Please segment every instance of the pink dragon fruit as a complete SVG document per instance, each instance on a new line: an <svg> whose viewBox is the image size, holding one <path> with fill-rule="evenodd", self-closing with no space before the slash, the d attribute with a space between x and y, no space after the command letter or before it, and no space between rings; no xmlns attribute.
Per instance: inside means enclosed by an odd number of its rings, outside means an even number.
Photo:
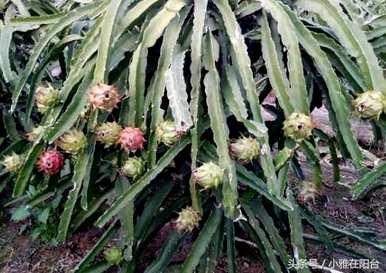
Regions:
<svg viewBox="0 0 386 273"><path fill-rule="evenodd" d="M56 174L57 173L63 168L64 164L64 156L59 151L55 150L46 150L40 157L37 163L37 167L39 171L44 172L50 175Z"/></svg>
<svg viewBox="0 0 386 273"><path fill-rule="evenodd" d="M146 141L143 132L138 128L130 127L126 127L121 131L119 135L118 142L125 151L130 152L135 152L138 150L143 150L143 146Z"/></svg>

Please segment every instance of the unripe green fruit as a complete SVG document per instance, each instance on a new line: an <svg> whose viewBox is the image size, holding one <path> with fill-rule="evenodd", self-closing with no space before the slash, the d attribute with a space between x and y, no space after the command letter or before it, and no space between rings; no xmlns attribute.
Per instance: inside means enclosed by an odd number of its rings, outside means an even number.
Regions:
<svg viewBox="0 0 386 273"><path fill-rule="evenodd" d="M249 137L243 137L236 140L230 144L230 152L233 157L242 162L250 162L258 157L258 156L260 152L260 147L255 138Z"/></svg>
<svg viewBox="0 0 386 273"><path fill-rule="evenodd" d="M105 251L104 252L104 256L107 262L112 265L118 265L122 262L123 258L122 250L116 247L111 247L113 248L110 248Z"/></svg>
<svg viewBox="0 0 386 273"><path fill-rule="evenodd" d="M83 132L78 129L73 129L68 132L62 135L56 142L57 145L65 152L70 154L75 155L82 151L85 147L87 144L87 139Z"/></svg>
<svg viewBox="0 0 386 273"><path fill-rule="evenodd" d="M206 189L212 188L216 188L217 187L222 183L224 174L224 170L214 163L212 162L207 162L209 163L205 163L201 166L195 170L193 172L193 180Z"/></svg>
<svg viewBox="0 0 386 273"><path fill-rule="evenodd" d="M122 130L122 128L118 123L114 122L105 122L107 123L103 123L96 128L96 140L104 144L106 148L117 143L119 136L119 135Z"/></svg>
<svg viewBox="0 0 386 273"><path fill-rule="evenodd" d="M361 94L355 99L353 103L354 109L354 113L361 118L366 119L374 119L378 120L383 111L386 111L386 97L381 92L375 91L368 91Z"/></svg>
<svg viewBox="0 0 386 273"><path fill-rule="evenodd" d="M44 131L44 127L42 126L39 126L35 127L29 132L25 134L26 139L31 142L35 142Z"/></svg>
<svg viewBox="0 0 386 273"><path fill-rule="evenodd" d="M17 172L23 163L23 159L22 156L17 154L13 152L11 155L6 155L1 163L4 167L7 172L13 173Z"/></svg>
<svg viewBox="0 0 386 273"><path fill-rule="evenodd" d="M173 121L169 120L165 120L167 121L163 121L157 126L156 131L157 139L159 143L163 143L168 146L172 146L174 144L181 138L182 134L176 130L175 126Z"/></svg>
<svg viewBox="0 0 386 273"><path fill-rule="evenodd" d="M306 203L311 202L314 204L315 204L315 200L318 195L319 197L319 191L315 183L314 183L306 181L302 183L302 185L298 198L301 203Z"/></svg>
<svg viewBox="0 0 386 273"><path fill-rule="evenodd" d="M135 178L139 177L143 173L145 169L143 160L141 158L135 157L131 157L125 161L121 169L121 173L124 175L135 179Z"/></svg>
<svg viewBox="0 0 386 273"><path fill-rule="evenodd" d="M186 207L188 208L182 209L179 213L179 215L176 221L176 229L181 232L192 232L195 227L198 227L201 217L197 211L190 207Z"/></svg>
<svg viewBox="0 0 386 273"><path fill-rule="evenodd" d="M300 143L301 142L309 138L312 134L313 126L314 128L312 121L310 117L302 113L293 113L284 121L284 125L283 128L285 136L291 138L295 141Z"/></svg>
<svg viewBox="0 0 386 273"><path fill-rule="evenodd" d="M36 91L35 97L36 103L37 108L40 113L44 113L50 109L58 104L59 100L59 91L54 88L50 85L46 87L44 86L39 86Z"/></svg>

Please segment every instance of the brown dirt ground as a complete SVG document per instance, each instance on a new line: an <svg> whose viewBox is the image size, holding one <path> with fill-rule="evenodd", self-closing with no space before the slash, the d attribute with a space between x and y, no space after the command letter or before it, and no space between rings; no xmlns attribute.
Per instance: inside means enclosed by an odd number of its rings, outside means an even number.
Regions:
<svg viewBox="0 0 386 273"><path fill-rule="evenodd" d="M350 193L349 186L355 183L360 176L353 171L353 167L348 165L342 166L341 178L344 183L338 183L332 182L332 167L325 161L323 167L324 180L320 195L314 204L310 201L307 205L309 209L322 218L345 227L356 230L363 229L375 230L380 239L386 237L385 212L386 207L384 201L386 197L386 188L380 188L370 192L363 199L352 201ZM382 273L386 272L386 257L385 252L368 245L344 237L335 241L344 246L354 250L358 253L366 255L372 259L379 261L379 269L374 270L352 269L343 270L336 267L334 268L345 273ZM319 264L326 262L326 266L331 262L346 259L350 259L351 257L337 252L329 253L325 246L313 244L307 241L307 253L308 259L317 259ZM306 226L305 233L313 233L312 227ZM310 177L309 167L304 168L306 177ZM299 182L292 178L292 186L297 187ZM312 272L326 272L328 271L314 270Z"/></svg>

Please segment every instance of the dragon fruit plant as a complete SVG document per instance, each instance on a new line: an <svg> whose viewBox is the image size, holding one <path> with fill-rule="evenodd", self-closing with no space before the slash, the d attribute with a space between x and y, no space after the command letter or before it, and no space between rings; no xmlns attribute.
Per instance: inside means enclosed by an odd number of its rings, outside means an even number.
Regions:
<svg viewBox="0 0 386 273"><path fill-rule="evenodd" d="M298 263L308 258L304 244L303 224L316 226L313 238L329 239L329 248L339 245L334 239L345 235L384 250L383 238L356 232L315 216L309 206L321 195L324 178L320 160L325 153L330 155L336 181L340 181L339 160L354 165L363 176L351 189L354 200L369 192L386 171L384 160L358 141L352 131L350 120L358 116L362 122L371 123L379 150L385 152L379 143L385 143L386 49L382 4L377 6L364 1L310 0L285 1L281 0L232 1L218 0L165 0L25 1L4 1L2 12L0 75L0 104L3 116L0 134L0 188L5 187L4 195L15 207L29 210L49 208L47 219L54 228L54 241L62 245L70 235L92 226L101 227L102 237L73 271L78 273L120 268L119 272L139 272L144 264L146 273L171 272L172 263L177 272L215 272L218 261L226 261L228 273L240 272L236 262L239 247L244 241L258 248L260 259L270 272L287 272L288 261L293 258ZM163 227L171 229L159 255L148 264L147 246ZM313 109L323 106L327 109L333 130L327 131L313 117ZM179 249L189 250L177 262L172 258ZM300 183L289 183L290 174L298 177ZM311 167L311 174L302 175L305 164ZM372 168L367 167L369 161L376 162ZM306 267L301 273L311 272Z"/></svg>

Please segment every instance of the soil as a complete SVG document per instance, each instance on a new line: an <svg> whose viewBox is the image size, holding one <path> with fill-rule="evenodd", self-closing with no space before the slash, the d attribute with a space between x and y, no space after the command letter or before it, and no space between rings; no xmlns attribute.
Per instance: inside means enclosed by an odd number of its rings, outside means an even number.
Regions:
<svg viewBox="0 0 386 273"><path fill-rule="evenodd" d="M0 229L0 273L69 273L91 248L100 236L103 231L96 229L80 232L72 236L65 245L57 247L49 246L41 242L32 240L28 235L19 234L20 224L6 222ZM323 166L325 181L320 195L316 199L315 205L311 202L307 203L308 208L325 219L343 226L354 228L364 228L376 230L380 237L386 235L386 226L383 211L385 206L384 201L386 197L386 189L382 188L372 191L362 200L352 201L350 195L348 186L356 181L359 177L350 166L343 167L342 175L344 184L331 183L332 169L326 161ZM238 273L265 273L264 267L259 259L259 253L247 242L240 239L237 243L239 253L237 261ZM358 252L366 255L378 261L380 268L376 270L339 270L335 272L360 273L378 273L386 272L386 257L385 253L365 244L361 244L347 238L343 238L336 241ZM334 261L345 259L351 259L351 257L338 252L330 253L325 246L307 241L307 254L309 259L317 259L319 264L325 263L325 266ZM158 234L149 245L146 253L149 253L146 258L139 267L139 272L157 256L172 227L168 224L162 228ZM173 259L172 263L177 264L183 260L192 243L187 241L182 250L177 253ZM222 257L218 264L215 273L227 273L226 257ZM314 235L314 230L306 224L305 233ZM292 177L292 186L296 189L300 183ZM305 177L311 175L305 167ZM328 272L315 269L313 272Z"/></svg>

